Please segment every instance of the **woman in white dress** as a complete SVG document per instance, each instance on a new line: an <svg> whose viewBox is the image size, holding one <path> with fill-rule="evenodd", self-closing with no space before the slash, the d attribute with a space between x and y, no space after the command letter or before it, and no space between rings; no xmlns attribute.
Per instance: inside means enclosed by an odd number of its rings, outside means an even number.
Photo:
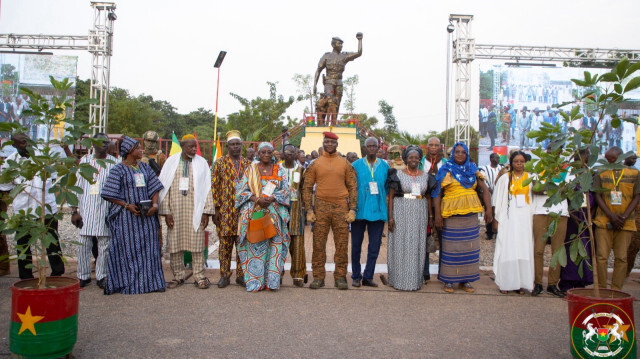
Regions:
<svg viewBox="0 0 640 359"><path fill-rule="evenodd" d="M532 223L534 208L532 201L531 185L523 186L523 182L531 176L524 171L525 155L522 151L514 151L510 157L510 170L508 174L500 177L496 183L493 195L495 203L495 224L498 229L494 257L493 268L495 275L495 282L498 286L501 293L506 294L511 290L523 295L525 290L533 290L534 275L533 240Z"/></svg>

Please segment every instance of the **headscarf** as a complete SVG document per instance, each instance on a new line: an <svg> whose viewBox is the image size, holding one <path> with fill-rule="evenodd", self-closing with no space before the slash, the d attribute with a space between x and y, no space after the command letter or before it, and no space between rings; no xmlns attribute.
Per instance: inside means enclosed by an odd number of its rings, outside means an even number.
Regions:
<svg viewBox="0 0 640 359"><path fill-rule="evenodd" d="M127 136L124 136L121 143L119 148L119 152L120 156L124 158L135 146L139 144L139 142L134 139Z"/></svg>
<svg viewBox="0 0 640 359"><path fill-rule="evenodd" d="M440 167L436 176L437 185L435 189L432 193L432 197L436 197L439 196L441 188L441 184L447 173L451 173L451 176L455 179L465 188L470 188L476 183L476 173L478 169L475 163L471 162L468 147L462 142L457 142L452 148L450 159ZM455 150L457 146L462 146L465 151L466 157L464 164L460 165L456 164L454 158Z"/></svg>
<svg viewBox="0 0 640 359"><path fill-rule="evenodd" d="M273 145L269 142L261 142L258 147L258 151L265 147L269 147L271 150L275 150L274 149Z"/></svg>
<svg viewBox="0 0 640 359"><path fill-rule="evenodd" d="M401 155L403 160L405 164L407 163L407 159L410 152L415 151L418 153L420 159L422 159L423 155L423 151L422 150L419 146L415 145L408 145L404 150Z"/></svg>

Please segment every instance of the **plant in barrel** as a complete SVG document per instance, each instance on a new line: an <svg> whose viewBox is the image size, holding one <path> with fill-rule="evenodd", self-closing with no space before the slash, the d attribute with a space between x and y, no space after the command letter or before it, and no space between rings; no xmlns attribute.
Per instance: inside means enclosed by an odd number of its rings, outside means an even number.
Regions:
<svg viewBox="0 0 640 359"><path fill-rule="evenodd" d="M582 278L585 266L593 271L594 288L569 290L569 312L572 334L572 354L577 357L614 356L635 351L635 334L633 330L633 297L623 292L599 287L593 212L593 203L588 200L590 192L603 197L621 193L615 188L607 189L594 183L594 177L607 171L618 176L618 181L622 178L625 168L623 161L634 152L622 153L612 163L599 157L602 149L608 147L605 137L603 141L597 139L603 135L598 133L608 121L612 128L618 128L625 121L638 125L637 118L620 118L615 110L629 92L640 87L640 77L632 76L640 67L640 62L632 63L624 57L610 71L600 75L584 71L584 78L571 80L579 87L574 101L560 104L555 107L573 106L569 112L560 111L559 121L555 124L543 123L539 130L528 132L527 137L536 139L540 143L549 142L547 149L537 148L533 152L538 158L526 164L525 169L537 178L533 183L533 192L545 191L549 197L544 205L549 207L566 201L572 217L579 211L584 218L579 220L577 234L570 235L568 247L562 246L552 254L550 266L561 265L565 267L569 258L577 267L578 273ZM545 241L556 232L560 214L550 213L553 219L543 238L533 238L538 241ZM598 332L599 341L587 341L593 323L586 323L593 317L602 318L600 326L594 324ZM613 342L623 328L631 328L624 337L631 340ZM620 214L610 214L619 222L624 223L628 219ZM621 230L621 223L608 223L606 227ZM583 111L593 115L587 120L581 112L581 106ZM635 208L634 200L630 200L628 208ZM588 241L582 242L583 234ZM626 317L631 324L625 322Z"/></svg>
<svg viewBox="0 0 640 359"><path fill-rule="evenodd" d="M21 88L21 93L29 98L27 108L23 110L22 115L32 127L26 127L18 123L0 123L0 131L12 133L11 141L6 141L1 147L16 145L17 153L1 160L0 186L11 189L3 194L3 201L13 205L13 211L1 213L0 231L8 235L14 235L15 240L27 238L26 244L16 245L19 260L29 260L26 250L30 249L34 259L26 268L36 268L38 278L19 281L12 286L12 304L10 348L13 353L26 356L59 356L69 353L74 346L77 330L78 283L76 278L46 276L48 255L47 250L53 244L58 244L56 222L64 217L61 211L56 211L52 206L61 206L65 203L76 207L78 203L77 195L82 190L75 184L79 175L91 182L96 171L90 164L76 164L76 158L63 155L63 149L68 145L81 143L85 148L90 148L93 142L90 138L81 139L90 129L89 124L71 119L65 119L65 110L73 107L73 98L68 96L74 84L67 79L59 81L50 76L54 94L50 98L25 88ZM27 135L35 128L47 134L32 139ZM58 258L62 259L62 253L49 253L49 258ZM53 138L54 128L57 136Z"/></svg>

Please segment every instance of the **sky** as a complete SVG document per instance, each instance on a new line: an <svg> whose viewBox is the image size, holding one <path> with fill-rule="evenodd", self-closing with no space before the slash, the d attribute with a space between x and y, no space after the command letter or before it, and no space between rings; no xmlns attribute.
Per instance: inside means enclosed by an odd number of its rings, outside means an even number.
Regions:
<svg viewBox="0 0 640 359"><path fill-rule="evenodd" d="M485 44L634 49L638 47L637 38L629 35L637 32L640 4L637 0L603 1L596 0L572 1L567 0L513 1L490 0L480 1L326 1L207 1L129 0L117 2L110 86L128 89L132 95L146 94L171 103L183 114L201 107L214 111L217 74L213 66L220 49L228 52L220 71L219 117L240 110L240 103L228 94L232 92L246 98L269 97L267 81L278 82L278 94L297 96L294 73L314 75L320 56L331 50L330 39L336 35L344 40L344 51L357 51L356 32L363 32L363 55L347 65L343 78L358 74L355 104L357 113L363 112L382 120L377 103L384 98L392 107L400 129L416 134L444 130L446 109L447 31L449 14L473 14L472 35L478 43ZM86 35L92 25L92 11L89 0L1 0L0 33L75 35ZM86 51L54 51L55 55L78 55L78 74L82 80L90 78L91 58ZM473 61L471 114L477 113L478 67L493 63L486 61ZM286 115L301 119L307 100L292 106Z"/></svg>

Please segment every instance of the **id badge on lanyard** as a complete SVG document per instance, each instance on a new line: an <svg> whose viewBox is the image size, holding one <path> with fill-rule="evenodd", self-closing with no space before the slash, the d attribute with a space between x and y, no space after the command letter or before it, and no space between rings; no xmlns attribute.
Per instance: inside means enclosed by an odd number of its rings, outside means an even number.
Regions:
<svg viewBox="0 0 640 359"><path fill-rule="evenodd" d="M179 181L179 190L184 191L188 191L189 189L189 177L181 177Z"/></svg>
<svg viewBox="0 0 640 359"><path fill-rule="evenodd" d="M290 197L290 201L297 201L298 199L298 194L297 190L293 189L291 192Z"/></svg>
<svg viewBox="0 0 640 359"><path fill-rule="evenodd" d="M418 183L412 183L411 186L411 195L416 196L420 196L421 189L420 188L420 184Z"/></svg>
<svg viewBox="0 0 640 359"><path fill-rule="evenodd" d="M614 190L610 192L611 205L622 205L622 193L623 192Z"/></svg>
<svg viewBox="0 0 640 359"><path fill-rule="evenodd" d="M145 187L146 185L145 179L143 174L141 173L136 173L134 175L136 186L137 187Z"/></svg>
<svg viewBox="0 0 640 359"><path fill-rule="evenodd" d="M263 196L268 197L272 196L275 190L275 184L272 182L268 182L263 188Z"/></svg>
<svg viewBox="0 0 640 359"><path fill-rule="evenodd" d="M611 175L613 183L614 188L615 189L610 192L610 199L611 205L615 205L617 206L622 205L622 193L619 189L619 184L622 178L624 173L624 168L620 173L620 174L617 180L616 179L614 175L614 171L611 171Z"/></svg>
<svg viewBox="0 0 640 359"><path fill-rule="evenodd" d="M96 183L90 185L89 192L90 195L99 195L100 193L100 189L98 184Z"/></svg>
<svg viewBox="0 0 640 359"><path fill-rule="evenodd" d="M516 207L518 208L522 208L527 206L527 204L526 199L524 194L517 194L515 198L516 200Z"/></svg>
<svg viewBox="0 0 640 359"><path fill-rule="evenodd" d="M379 194L378 186L377 182L369 182L369 184L370 194L375 195Z"/></svg>

